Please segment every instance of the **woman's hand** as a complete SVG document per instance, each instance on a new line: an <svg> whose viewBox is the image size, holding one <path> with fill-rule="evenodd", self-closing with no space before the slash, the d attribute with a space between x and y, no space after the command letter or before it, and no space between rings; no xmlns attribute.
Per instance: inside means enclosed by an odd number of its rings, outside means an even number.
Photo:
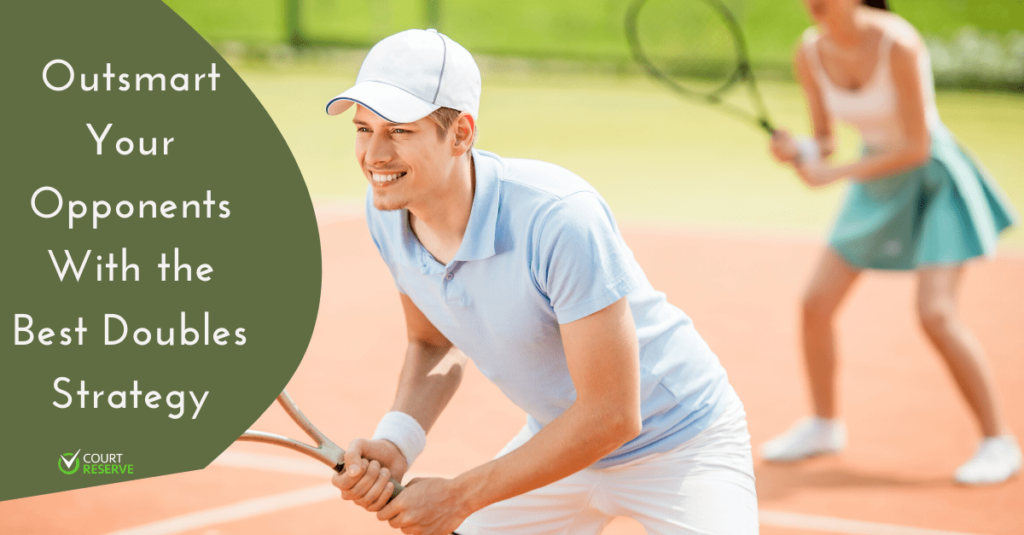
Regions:
<svg viewBox="0 0 1024 535"><path fill-rule="evenodd" d="M799 150L795 140L787 130L783 129L776 129L773 134L770 143L770 151L777 161L781 163L792 163L798 158Z"/></svg>
<svg viewBox="0 0 1024 535"><path fill-rule="evenodd" d="M803 182L810 187L821 187L832 183L842 178L843 176L839 169L830 165L826 161L819 160L817 161L799 162L794 166L797 172Z"/></svg>

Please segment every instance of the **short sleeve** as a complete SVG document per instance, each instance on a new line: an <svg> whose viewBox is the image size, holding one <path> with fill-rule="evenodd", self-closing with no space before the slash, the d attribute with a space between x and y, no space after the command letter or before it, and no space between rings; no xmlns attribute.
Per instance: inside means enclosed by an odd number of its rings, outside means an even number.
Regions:
<svg viewBox="0 0 1024 535"><path fill-rule="evenodd" d="M368 186L365 204L365 214L367 226L372 240L382 259L387 266L390 274L397 290L404 295L406 294L399 282L390 256L381 242L383 237L384 230L379 211L374 208L372 200L372 192Z"/></svg>
<svg viewBox="0 0 1024 535"><path fill-rule="evenodd" d="M548 297L559 324L570 323L599 311L621 299L640 283L632 253L621 237L609 208L596 192L582 191L565 197L550 208L539 228L534 275L538 286Z"/></svg>

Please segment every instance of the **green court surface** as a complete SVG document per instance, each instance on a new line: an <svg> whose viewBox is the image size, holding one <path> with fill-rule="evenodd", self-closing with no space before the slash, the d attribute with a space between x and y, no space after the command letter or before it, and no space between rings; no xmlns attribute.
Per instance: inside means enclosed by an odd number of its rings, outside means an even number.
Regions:
<svg viewBox="0 0 1024 535"><path fill-rule="evenodd" d="M773 162L767 151L767 138L762 132L708 107L682 100L642 76L601 74L580 69L570 74L571 65L535 69L515 60L482 58L484 80L477 147L511 157L540 159L562 165L591 182L605 197L621 222L791 234L823 239L844 192L842 184L814 191L804 187L790 170ZM359 54L346 54L340 60L238 70L276 122L294 153L315 201L348 200L359 204L367 185L354 160L351 112L335 118L324 114L325 102L351 85L357 72ZM1018 211L1024 206L1024 159L1019 152L1024 135L1024 99L1013 94L956 92L940 92L937 105L946 124L992 173ZM761 83L774 123L802 134L810 131L799 89L791 83ZM859 138L850 130L840 130L840 160L856 157ZM1003 234L1003 250L1024 250L1024 232L1016 228Z"/></svg>

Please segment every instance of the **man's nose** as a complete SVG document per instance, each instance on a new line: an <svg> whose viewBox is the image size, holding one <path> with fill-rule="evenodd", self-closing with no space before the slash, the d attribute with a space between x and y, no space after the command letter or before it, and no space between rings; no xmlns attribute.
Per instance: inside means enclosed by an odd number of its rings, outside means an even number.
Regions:
<svg viewBox="0 0 1024 535"><path fill-rule="evenodd" d="M383 134L378 132L374 132L368 141L366 153L365 157L365 161L370 164L376 164L387 163L392 159L393 153L389 141L385 139Z"/></svg>

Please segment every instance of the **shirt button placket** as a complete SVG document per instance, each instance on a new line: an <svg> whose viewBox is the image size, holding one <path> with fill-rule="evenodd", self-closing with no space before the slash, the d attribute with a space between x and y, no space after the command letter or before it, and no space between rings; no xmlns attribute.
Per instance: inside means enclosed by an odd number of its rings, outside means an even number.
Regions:
<svg viewBox="0 0 1024 535"><path fill-rule="evenodd" d="M457 262L447 268L447 269L443 279L444 292L446 300L450 302L456 302L462 300L459 296L461 289L458 284L453 282L456 270L457 272L461 266L461 263Z"/></svg>

